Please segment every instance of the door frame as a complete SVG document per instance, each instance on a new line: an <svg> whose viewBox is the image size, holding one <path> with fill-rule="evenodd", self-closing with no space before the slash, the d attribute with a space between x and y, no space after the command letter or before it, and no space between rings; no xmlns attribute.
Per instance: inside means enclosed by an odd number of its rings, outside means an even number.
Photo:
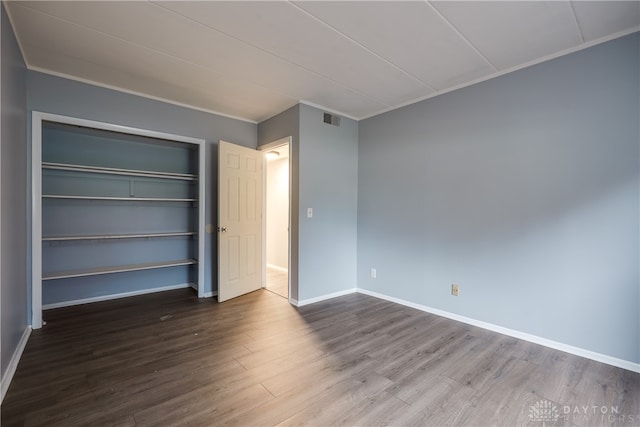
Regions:
<svg viewBox="0 0 640 427"><path fill-rule="evenodd" d="M273 149L287 144L289 148L288 193L288 240L287 244L288 248L288 253L287 257L288 263L287 283L288 289L288 296L287 300L292 304L291 289L291 266L292 258L291 254L292 232L291 226L292 212L292 174L293 170L292 165L293 158L292 151L292 137L288 136L262 145L257 148L260 152L266 152ZM265 159L263 170L263 209L262 226L263 230L262 261L262 287L266 288L266 244L267 246L266 232L267 226L266 224L267 182L266 176L267 172L266 160Z"/></svg>
<svg viewBox="0 0 640 427"><path fill-rule="evenodd" d="M42 129L44 121L66 124L135 135L174 141L191 144L198 150L198 235L197 257L198 261L197 273L198 281L197 291L199 299L205 297L204 287L205 269L205 196L207 192L205 174L205 140L163 132L140 128L37 111L31 111L31 204L32 208L31 217L31 309L30 322L32 329L38 329L43 326L42 279ZM102 299L111 299L107 298L98 297Z"/></svg>

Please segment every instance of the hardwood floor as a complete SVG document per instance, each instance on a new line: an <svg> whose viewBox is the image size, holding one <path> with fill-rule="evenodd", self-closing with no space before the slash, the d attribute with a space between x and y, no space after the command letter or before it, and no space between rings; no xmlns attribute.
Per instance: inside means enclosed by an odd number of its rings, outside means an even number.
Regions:
<svg viewBox="0 0 640 427"><path fill-rule="evenodd" d="M266 288L271 291L283 297L288 299L288 273L268 267L266 277Z"/></svg>
<svg viewBox="0 0 640 427"><path fill-rule="evenodd" d="M232 425L245 426L300 425L329 426L379 425L410 426L453 425L525 425L536 426L567 425L588 426L611 425L640 425L640 375L360 294L354 294L296 309L281 297L263 290L220 304L211 299L198 300L190 289L47 311L45 328L33 332L1 409L2 426L26 425L67 426L117 426Z"/></svg>

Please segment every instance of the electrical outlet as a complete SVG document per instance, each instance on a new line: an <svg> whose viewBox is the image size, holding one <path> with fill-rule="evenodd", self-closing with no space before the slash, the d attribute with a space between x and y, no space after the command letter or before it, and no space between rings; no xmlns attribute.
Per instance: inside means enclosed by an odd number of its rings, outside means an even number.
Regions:
<svg viewBox="0 0 640 427"><path fill-rule="evenodd" d="M374 268L372 268L371 271L371 278L374 278L374 280L377 276L377 270Z"/></svg>
<svg viewBox="0 0 640 427"><path fill-rule="evenodd" d="M452 284L451 287L451 294L454 296L458 296L459 294L459 285L457 284Z"/></svg>

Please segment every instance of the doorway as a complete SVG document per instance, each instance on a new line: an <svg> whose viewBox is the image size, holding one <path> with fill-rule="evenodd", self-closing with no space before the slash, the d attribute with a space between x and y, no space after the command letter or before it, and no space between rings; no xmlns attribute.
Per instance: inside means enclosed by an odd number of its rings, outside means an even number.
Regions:
<svg viewBox="0 0 640 427"><path fill-rule="evenodd" d="M268 290L289 300L289 274L290 252L289 248L290 218L290 147L289 138L285 138L264 149L265 160L264 177L265 186L264 247L264 287Z"/></svg>

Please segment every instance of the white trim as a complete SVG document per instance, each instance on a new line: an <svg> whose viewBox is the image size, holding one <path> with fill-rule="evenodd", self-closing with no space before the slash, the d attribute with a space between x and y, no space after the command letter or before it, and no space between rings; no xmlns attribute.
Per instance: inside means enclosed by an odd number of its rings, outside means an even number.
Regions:
<svg viewBox="0 0 640 427"><path fill-rule="evenodd" d="M462 83L415 99L386 108L359 118L354 120L361 121L411 105L451 92L505 75L519 70L543 63L554 59L586 49L640 31L640 26L636 26L631 28L599 39L584 43L574 47L539 58L529 62L505 69L499 71L468 82ZM300 101L302 103L313 106L312 104Z"/></svg>
<svg viewBox="0 0 640 427"><path fill-rule="evenodd" d="M268 264L267 262L266 266L271 269L286 273L288 273L288 269L284 267L279 266L272 264Z"/></svg>
<svg viewBox="0 0 640 427"><path fill-rule="evenodd" d="M81 299L48 304L44 304L42 308L45 310L72 306L104 301L148 294L153 293L193 287L195 288L197 285L190 283L180 284L148 289L106 295Z"/></svg>
<svg viewBox="0 0 640 427"><path fill-rule="evenodd" d="M527 333L514 330L497 325L426 306L365 289L358 288L356 292L392 302L450 319L523 340L582 357L624 369L635 372L640 373L640 364L632 362L584 349L555 341Z"/></svg>
<svg viewBox="0 0 640 427"><path fill-rule="evenodd" d="M161 102L180 107L203 112L230 119L236 120L253 124L257 124L258 122L254 120L227 114L205 108L183 103L165 98L156 96L103 83L63 73L58 72L27 64L27 69L45 74L70 80L115 91L152 100Z"/></svg>
<svg viewBox="0 0 640 427"><path fill-rule="evenodd" d="M1 207L3 203L2 196L2 173L1 160L0 163L0 242L2 242L2 211ZM4 388L4 377L2 376L1 365L0 368L0 405L4 395L5 386ZM2 98L1 94L2 90L1 80L2 82L2 55L0 55L0 101ZM2 264L1 260L3 259L1 245L0 246L0 289L2 284ZM2 156L2 121L0 117L0 161ZM2 34L2 28L1 9L0 12L0 34ZM2 353L2 344L1 333L0 336L0 357ZM0 5L0 9L3 7ZM1 310L1 304L0 306L0 312ZM2 317L0 314L0 320ZM1 36L0 41L1 43Z"/></svg>
<svg viewBox="0 0 640 427"><path fill-rule="evenodd" d="M352 288L345 290L336 292L329 294L298 301L299 300L290 299L290 302L294 305L300 307L311 304L327 300L346 295L351 294L358 292L358 288Z"/></svg>
<svg viewBox="0 0 640 427"><path fill-rule="evenodd" d="M203 258L206 258L205 246L206 230L206 207L207 183L208 179L206 175L206 144L205 139L198 143L198 194L198 254L197 258L198 264L198 276L197 289L199 298L204 298L205 269L205 263Z"/></svg>
<svg viewBox="0 0 640 427"><path fill-rule="evenodd" d="M4 374L2 377L0 388L0 402L1 404L6 394L17 368L18 364L23 353L27 343L32 330L32 327L27 326L24 331L14 352L11 358Z"/></svg>
<svg viewBox="0 0 640 427"><path fill-rule="evenodd" d="M204 144L205 140L200 138L196 138L139 128L98 121L67 116L49 113L33 111L33 116L38 118L42 121L51 121L53 122L67 124L111 131L160 139L195 144Z"/></svg>
<svg viewBox="0 0 640 427"><path fill-rule="evenodd" d="M42 125L43 115L37 112L32 112L32 137L31 135L32 163L31 167L32 173L32 192L31 196L32 214L32 264L32 281L31 286L32 302L31 325L33 329L38 329L42 327L42 200L41 196L42 192L42 170L41 166L42 156Z"/></svg>
<svg viewBox="0 0 640 427"><path fill-rule="evenodd" d="M201 298L210 298L214 296L217 296L217 291L210 292L206 292L202 291L202 295L201 296L199 291L198 293L198 297ZM191 285L191 286L194 290L198 291L198 285L194 283L189 284Z"/></svg>
<svg viewBox="0 0 640 427"><path fill-rule="evenodd" d="M293 186L293 136L287 136L262 145L257 148L260 151L265 151L286 145L289 151L288 164L288 237L287 260L289 268L285 268L266 263L266 249L267 243L266 234L267 224L266 226L267 184L267 174L266 161L263 161L263 204L262 233L263 237L262 254L262 266L272 268L287 273L288 300L291 302L292 286L291 276L289 271L292 261L292 222L293 194L292 190ZM262 275L263 288L266 288L266 268L263 268ZM296 305L298 304L297 300L294 300Z"/></svg>
<svg viewBox="0 0 640 427"><path fill-rule="evenodd" d="M363 120L347 114L343 112L338 111L334 109L328 108L319 104L304 100L300 100L299 103L307 106L321 110L325 112L341 116L345 118L350 119L356 121ZM371 100L375 101L379 103L385 103L381 101L370 97L366 95L362 95ZM370 115L372 116L378 114L378 113Z"/></svg>
<svg viewBox="0 0 640 427"><path fill-rule="evenodd" d="M290 145L292 141L292 136L288 136L268 143L266 143L257 147L257 150L262 151L264 151L279 147L286 145ZM289 147L290 151L291 147ZM291 157L291 153L289 156Z"/></svg>

